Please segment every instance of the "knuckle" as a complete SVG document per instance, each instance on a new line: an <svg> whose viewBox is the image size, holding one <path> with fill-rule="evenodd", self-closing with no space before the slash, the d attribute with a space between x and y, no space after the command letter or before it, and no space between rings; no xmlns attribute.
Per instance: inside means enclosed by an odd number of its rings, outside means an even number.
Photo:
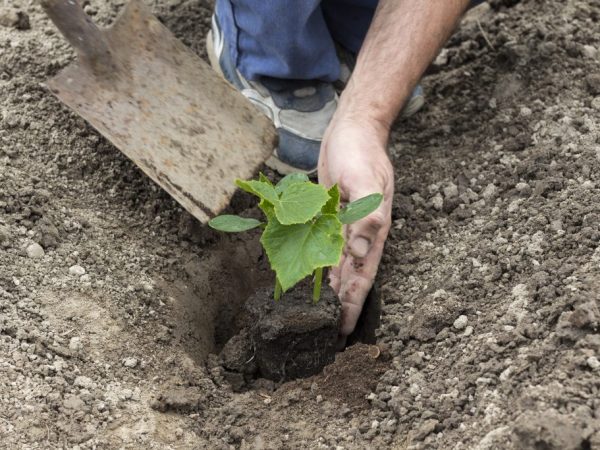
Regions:
<svg viewBox="0 0 600 450"><path fill-rule="evenodd" d="M377 210L364 219L367 226L372 230L377 231L387 226L390 221L388 217L381 210Z"/></svg>

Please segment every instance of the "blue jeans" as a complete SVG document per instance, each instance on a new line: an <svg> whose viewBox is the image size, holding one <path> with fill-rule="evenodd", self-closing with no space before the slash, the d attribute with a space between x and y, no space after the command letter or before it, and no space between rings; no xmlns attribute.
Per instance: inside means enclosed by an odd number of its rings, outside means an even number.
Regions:
<svg viewBox="0 0 600 450"><path fill-rule="evenodd" d="M332 82L339 78L340 66L336 53L335 42L352 52L358 53L372 20L378 0L217 0L216 5L217 15L232 57L241 73L246 79L255 80L263 76L284 79L316 79ZM483 0L474 0L471 5L483 2Z"/></svg>

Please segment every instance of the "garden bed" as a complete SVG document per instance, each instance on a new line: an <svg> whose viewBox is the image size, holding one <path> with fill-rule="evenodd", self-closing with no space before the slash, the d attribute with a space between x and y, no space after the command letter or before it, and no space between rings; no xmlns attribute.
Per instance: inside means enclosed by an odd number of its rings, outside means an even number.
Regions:
<svg viewBox="0 0 600 450"><path fill-rule="evenodd" d="M600 334L600 241L599 37L600 6L596 0L555 2L494 0L467 18L423 80L428 104L415 118L397 124L390 149L396 172L393 224L378 278L383 306L377 346L355 345L343 352L323 372L301 379L280 383L252 374L252 382L236 393L218 353L240 328L234 321L247 298L273 282L256 236L224 237L196 223L110 144L50 95L42 84L74 57L34 2L15 0L9 3L21 13L15 22L0 20L0 224L0 436L5 447L156 448L242 448L585 449L600 447ZM198 0L149 1L162 21L203 57L205 36L210 24L211 4ZM86 8L99 23L109 24L124 2L91 0ZM249 197L240 194L232 203L232 212L253 213Z"/></svg>

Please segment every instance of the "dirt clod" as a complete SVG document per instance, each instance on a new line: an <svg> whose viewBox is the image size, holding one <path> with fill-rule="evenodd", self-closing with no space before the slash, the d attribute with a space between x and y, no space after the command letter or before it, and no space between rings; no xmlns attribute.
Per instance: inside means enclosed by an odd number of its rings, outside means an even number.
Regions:
<svg viewBox="0 0 600 450"><path fill-rule="evenodd" d="M200 388L192 387L181 387L169 389L161 393L151 404L153 409L163 412L170 412L189 413L198 411L202 409L206 399L205 395Z"/></svg>
<svg viewBox="0 0 600 450"><path fill-rule="evenodd" d="M589 443L586 444L589 431L584 428L580 428L577 423L573 419L554 410L548 410L540 414L532 413L527 413L519 417L514 428L514 444L516 450L542 449L553 450L581 450L585 448L589 448Z"/></svg>
<svg viewBox="0 0 600 450"><path fill-rule="evenodd" d="M413 441L422 441L435 430L439 423L436 419L429 419L420 425L415 431L410 433L409 436Z"/></svg>
<svg viewBox="0 0 600 450"><path fill-rule="evenodd" d="M600 74L594 73L596 74L589 74L585 79L589 92L593 95L600 95Z"/></svg>
<svg viewBox="0 0 600 450"><path fill-rule="evenodd" d="M30 30L30 25L29 16L24 12L20 10L9 7L0 7L0 26L9 27L13 27L18 30Z"/></svg>

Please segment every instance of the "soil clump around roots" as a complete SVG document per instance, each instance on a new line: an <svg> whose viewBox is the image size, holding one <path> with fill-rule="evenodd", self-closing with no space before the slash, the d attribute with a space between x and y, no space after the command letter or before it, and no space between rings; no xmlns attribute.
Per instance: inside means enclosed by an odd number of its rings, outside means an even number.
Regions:
<svg viewBox="0 0 600 450"><path fill-rule="evenodd" d="M273 281L254 231L239 237L221 236L197 223L106 140L59 102L42 83L72 61L75 55L43 14L37 2L14 0L0 6L0 361L0 448L55 448L364 449L587 450L600 448L600 88L600 3L596 1L491 0L469 13L422 80L428 102L418 115L395 125L389 148L395 172L392 227L378 275L383 306L376 346L356 345L339 354L321 373L283 384L255 377L241 392L235 392L218 354L240 328L233 323L246 298ZM152 1L148 2L162 21L202 58L213 5L203 0ZM124 3L120 0L90 0L84 8L100 25L109 25ZM248 196L240 194L233 198L230 211L259 217Z"/></svg>
<svg viewBox="0 0 600 450"><path fill-rule="evenodd" d="M368 296L354 331L346 340L340 339L339 332L341 313L339 300L331 288L325 284L322 288L320 301L314 305L312 298L312 286L307 278L285 294L279 301L273 301L273 288L258 288L240 307L235 319L234 328L238 330L225 344L219 355L224 371L224 376L235 391L239 391L258 377L278 382L289 381L317 374L334 361L336 352L358 343L374 344L376 331L380 324L381 300L374 285Z"/></svg>
<svg viewBox="0 0 600 450"><path fill-rule="evenodd" d="M339 301L330 286L323 286L320 302L312 305L312 289L310 283L303 282L284 294L278 302L273 301L273 288L259 289L246 301L238 318L242 329L226 343L220 354L224 367L230 371L250 375L257 375L276 382L311 376L322 371L324 367L334 361L337 345L340 316ZM234 380L234 374L230 372L230 377Z"/></svg>

